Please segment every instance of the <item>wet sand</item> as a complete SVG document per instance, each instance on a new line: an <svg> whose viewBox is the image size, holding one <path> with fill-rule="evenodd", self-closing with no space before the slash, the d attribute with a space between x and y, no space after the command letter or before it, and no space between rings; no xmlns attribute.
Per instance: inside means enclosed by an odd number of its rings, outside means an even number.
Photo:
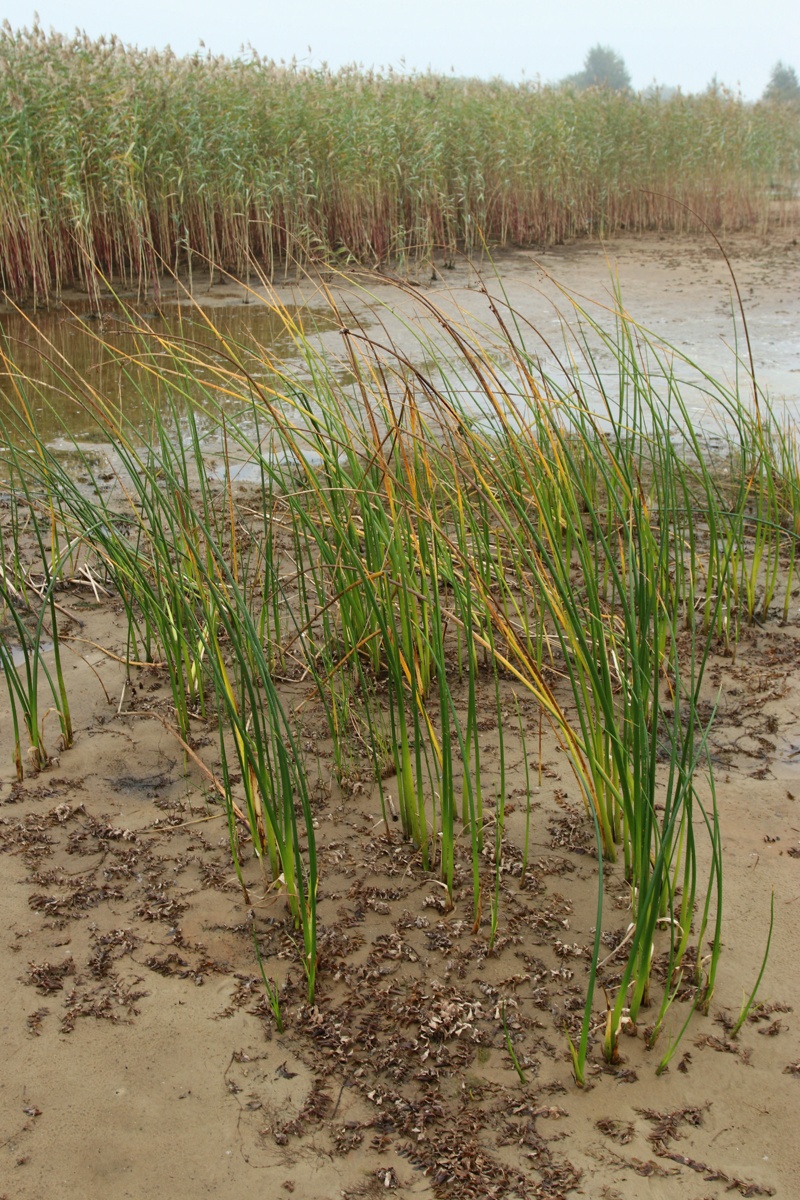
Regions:
<svg viewBox="0 0 800 1200"><path fill-rule="evenodd" d="M796 229L777 229L767 238L742 233L722 238L728 262L711 238L649 235L619 238L604 244L584 242L541 250L507 250L473 264L457 259L451 270L430 262L394 277L412 282L414 294L403 299L378 273L327 275L325 283L361 320L377 312L393 341L413 358L419 347L415 335L419 295L450 311L473 315L477 329L494 324L483 287L492 295L504 319L517 318L517 329L529 348L541 356L546 369L558 379L563 347L563 323L576 324L576 304L604 328L612 332L618 301L636 324L701 367L707 374L745 392L750 388L748 352L739 307L740 299L748 327L758 385L781 412L797 417L800 407L800 246ZM291 285L277 281L271 290L254 288L254 296L273 294L285 303L326 303L325 291L314 281ZM203 305L222 306L243 298L245 292L234 284L217 283L209 290L198 285L195 296ZM341 340L335 331L327 331L321 341L332 353L341 354Z"/></svg>

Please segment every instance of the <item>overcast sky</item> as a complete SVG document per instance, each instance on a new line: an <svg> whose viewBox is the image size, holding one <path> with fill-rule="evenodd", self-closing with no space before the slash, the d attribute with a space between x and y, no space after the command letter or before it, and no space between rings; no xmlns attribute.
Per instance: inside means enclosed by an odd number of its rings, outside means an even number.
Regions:
<svg viewBox="0 0 800 1200"><path fill-rule="evenodd" d="M233 55L250 42L262 56L337 67L350 63L491 77L555 80L580 69L587 49L600 41L623 55L637 89L656 81L692 91L703 89L714 75L752 100L761 95L773 65L780 59L800 69L800 0L672 0L656 4L649 0L441 0L205 0L130 0L123 4L91 0L0 0L0 15L15 28L32 24L37 9L43 25L71 34L77 26L93 36L114 33L127 42L160 48L168 44L179 54L196 52L201 39L212 51Z"/></svg>

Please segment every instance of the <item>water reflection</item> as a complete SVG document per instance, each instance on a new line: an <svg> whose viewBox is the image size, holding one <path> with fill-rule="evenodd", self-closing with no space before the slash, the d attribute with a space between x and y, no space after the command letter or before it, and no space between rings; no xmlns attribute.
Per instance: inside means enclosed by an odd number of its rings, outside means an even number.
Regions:
<svg viewBox="0 0 800 1200"><path fill-rule="evenodd" d="M22 645L11 643L6 643L6 650L10 657L14 667L18 668L24 665L26 661L31 660L34 656L32 649L25 650ZM38 645L38 655L48 653L53 650L54 643L49 640L42 640ZM4 673L4 665L0 660L0 673Z"/></svg>
<svg viewBox="0 0 800 1200"><path fill-rule="evenodd" d="M177 444L188 442L194 429L204 438L203 452L213 478L232 475L242 482L260 480L262 468L291 468L296 462L261 408L257 416L250 403L247 379L287 394L286 382L276 375L269 359L306 378L311 385L300 410L292 405L291 420L301 426L320 412L313 399L314 385L290 326L293 322L326 356L326 366L343 385L354 382L341 360L338 333L326 342L324 335L341 327L327 307L289 306L280 311L264 302L217 305L201 310L187 303L168 302L159 309L110 307L99 317L85 300L70 309L27 316L16 312L0 313L0 344L16 365L17 376L0 358L0 436L23 442L26 415L65 465L72 457L78 482L114 480L120 465L112 450L109 425L128 430L140 444L152 441L154 413ZM431 353L434 343L421 340L406 355L406 367L381 375L401 409L407 388L424 415L436 422L421 376L427 376L481 436L500 437L505 425L462 366ZM593 352L590 370L572 361L573 379L563 377L558 362L545 356L537 366L544 377L552 372L553 384L541 383L551 405L584 404L601 419L620 394L619 364L605 345ZM724 423L724 412L717 411L701 372L694 379L687 364L680 364L687 376L680 384L684 403L694 425L714 437ZM494 351L496 373L522 422L531 398L519 391L518 365L501 346ZM648 382L667 396L674 381L660 359L648 369ZM225 392L226 340L240 358L235 381ZM234 446L233 424L260 449L252 460ZM218 411L229 416L230 455L215 463L223 451ZM173 340L179 340L191 364L184 370L167 349ZM350 394L352 422L358 424L362 401L357 387ZM206 419L203 408L208 401L214 413ZM194 423L187 419L191 403Z"/></svg>
<svg viewBox="0 0 800 1200"><path fill-rule="evenodd" d="M228 366L220 335L234 346L252 380L263 383L274 376L261 347L283 363L299 360L299 350L286 322L287 317L312 336L338 327L328 311L290 306L283 313L263 303L215 307L208 315L214 326L197 309L176 303L163 305L158 312L111 307L100 316L85 302L57 312L42 312L29 316L16 312L0 313L0 344L19 372L15 378L6 362L0 361L0 424L12 433L27 409L44 442L104 442L104 418L117 420L146 440L153 420L154 405L160 407L163 419L181 437L181 420L189 399L202 408L205 387L213 390L215 402L239 408L242 400L220 395L215 366L223 373ZM178 370L164 342L177 337L206 361L193 369L193 380ZM168 389L157 377L156 371L164 371L173 383Z"/></svg>

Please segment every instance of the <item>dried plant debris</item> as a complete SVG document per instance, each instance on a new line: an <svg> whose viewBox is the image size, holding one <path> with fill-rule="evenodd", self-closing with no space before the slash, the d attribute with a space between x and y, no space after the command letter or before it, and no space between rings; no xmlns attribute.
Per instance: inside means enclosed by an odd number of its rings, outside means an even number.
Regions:
<svg viewBox="0 0 800 1200"><path fill-rule="evenodd" d="M333 1114L334 1102L325 1080L315 1079L309 1094L296 1117L276 1125L270 1130L263 1130L261 1135L266 1136L270 1131L277 1145L287 1145L290 1138L296 1138L305 1135L311 1128L318 1127L327 1118Z"/></svg>
<svg viewBox="0 0 800 1200"><path fill-rule="evenodd" d="M643 1177L660 1177L664 1178L672 1176L679 1176L681 1173L678 1167L669 1168L662 1165L651 1160L642 1160L634 1157L629 1160L620 1160L621 1164L632 1170L637 1174Z"/></svg>
<svg viewBox="0 0 800 1200"><path fill-rule="evenodd" d="M632 1122L626 1122L611 1118L604 1118L595 1122L597 1128L607 1137L621 1145L627 1144L633 1139L634 1133L634 1126Z"/></svg>
<svg viewBox="0 0 800 1200"><path fill-rule="evenodd" d="M780 1019L776 1019L767 1026L758 1029L758 1034L774 1037L781 1033L786 1027Z"/></svg>
<svg viewBox="0 0 800 1200"><path fill-rule="evenodd" d="M110 974L114 963L123 957L131 955L139 945L141 939L130 929L121 928L102 933L93 930L92 939L94 948L87 962L87 966L91 975L97 979L105 978Z"/></svg>
<svg viewBox="0 0 800 1200"><path fill-rule="evenodd" d="M793 1011L791 1005L779 1002L774 1002L768 1003L764 1002L755 1004L748 1015L747 1019L749 1023L754 1024L769 1020L775 1013L786 1014Z"/></svg>
<svg viewBox="0 0 800 1200"><path fill-rule="evenodd" d="M755 1025L770 1020L776 1013L785 1014L792 1011L791 1006L780 1002L762 1002L754 1005L747 1017L747 1023ZM735 1026L737 1019L737 1015L732 1015L724 1010L718 1010L715 1015L715 1020L718 1024L722 1025L726 1032L730 1032ZM782 1027L780 1020L772 1019L769 1030L759 1029L760 1033L770 1032L773 1036L779 1032ZM728 1044L723 1048L728 1049Z"/></svg>
<svg viewBox="0 0 800 1200"><path fill-rule="evenodd" d="M666 1112L649 1109L637 1109L638 1113L646 1119L653 1127L647 1136L657 1156L663 1159L667 1159L703 1175L706 1182L719 1181L725 1183L728 1191L738 1190L742 1196L749 1197L775 1195L774 1189L745 1180L673 1150L669 1143L682 1137L681 1128L686 1125L697 1127L703 1123L703 1117L710 1105L700 1107L688 1106Z"/></svg>
<svg viewBox="0 0 800 1200"><path fill-rule="evenodd" d="M772 1196L776 1194L773 1187L765 1187L729 1174L722 1170L714 1168L705 1163L674 1152L667 1152L665 1157L702 1175L707 1182L719 1181L724 1183L728 1192L736 1190L744 1197Z"/></svg>
<svg viewBox="0 0 800 1200"><path fill-rule="evenodd" d="M181 900L166 893L162 885L156 888L148 889L143 902L139 904L135 910L135 915L147 921L164 921L171 924L188 908L187 904Z"/></svg>
<svg viewBox="0 0 800 1200"><path fill-rule="evenodd" d="M457 1120L446 1124L435 1141L427 1139L406 1144L401 1151L431 1179L435 1195L443 1200L488 1200L507 1196L560 1198L565 1196L577 1186L580 1180L580 1173L566 1161L555 1161L545 1144L538 1138L528 1140L523 1151L525 1158L534 1158L542 1181L535 1183L527 1177L524 1171L508 1166L481 1144L475 1136Z"/></svg>
<svg viewBox="0 0 800 1200"><path fill-rule="evenodd" d="M26 1025L28 1032L34 1036L39 1036L41 1032L41 1028L44 1018L49 1015L50 1009L46 1007L42 1007L29 1014L26 1020Z"/></svg>
<svg viewBox="0 0 800 1200"><path fill-rule="evenodd" d="M587 855L596 853L592 831L578 812L550 823L547 828L551 836L550 849L565 849L577 854Z"/></svg>
<svg viewBox="0 0 800 1200"><path fill-rule="evenodd" d="M137 977L127 981L116 978L88 990L76 985L66 998L64 1005L66 1011L60 1022L61 1033L72 1033L79 1018L92 1017L99 1020L107 1020L113 1023L128 1023L140 1012L136 1002L148 995L147 990L139 989L137 985L143 981Z"/></svg>
<svg viewBox="0 0 800 1200"><path fill-rule="evenodd" d="M681 1137L681 1127L686 1124L696 1127L701 1126L703 1119L703 1114L709 1106L701 1107L686 1106L669 1112L661 1112L651 1109L636 1109L638 1113L654 1126L648 1135L648 1139L658 1153L665 1152L670 1142Z"/></svg>
<svg viewBox="0 0 800 1200"><path fill-rule="evenodd" d="M66 977L74 976L76 971L75 963L71 956L67 956L60 964L53 964L46 961L38 964L30 962L27 972L22 981L29 986L35 986L38 992L43 995L48 995L63 990Z"/></svg>
<svg viewBox="0 0 800 1200"><path fill-rule="evenodd" d="M125 894L119 889L106 885L94 886L90 881L78 881L60 895L47 895L36 893L29 896L28 905L35 911L40 912L49 917L61 917L68 913L87 909L110 900L122 900Z"/></svg>
<svg viewBox="0 0 800 1200"><path fill-rule="evenodd" d="M701 1035L695 1039L694 1044L698 1048L709 1048L722 1053L729 1053L738 1056L744 1064L749 1065L753 1050L744 1047L738 1042L728 1038L719 1038L713 1035Z"/></svg>

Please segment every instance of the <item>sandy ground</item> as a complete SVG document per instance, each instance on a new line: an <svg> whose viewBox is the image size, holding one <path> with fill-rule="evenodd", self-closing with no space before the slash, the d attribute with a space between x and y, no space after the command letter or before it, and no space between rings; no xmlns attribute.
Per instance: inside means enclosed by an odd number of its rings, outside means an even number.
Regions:
<svg viewBox="0 0 800 1200"><path fill-rule="evenodd" d="M722 239L728 262L711 238L650 236L620 238L606 244L583 242L540 250L507 250L472 264L457 259L451 270L425 264L398 278L411 279L418 295L404 298L377 274L362 276L355 271L324 279L359 320L376 312L395 344L417 357L418 297L422 295L448 311L472 315L476 328L494 323L482 287L494 297L505 320L517 316L519 334L541 357L545 369L559 377L558 360L563 357L563 321L576 324L576 303L604 328L612 331L618 299L635 322L718 379L746 390L748 357L739 308L740 299L750 336L758 384L777 407L796 418L800 405L800 243L795 228L775 230L768 239L742 233ZM317 282L286 283L278 279L271 291L286 303L326 302ZM198 283L195 296L204 305L225 306L245 296L237 285L218 280L210 289ZM326 333L322 343L333 353L341 354L341 341L335 332ZM699 377L682 365L679 375L696 384ZM600 355L600 369L612 367L611 358ZM360 290L341 286L344 279L358 282ZM270 295L265 289L254 288L255 295ZM700 412L703 402L698 395L694 408Z"/></svg>
<svg viewBox="0 0 800 1200"><path fill-rule="evenodd" d="M506 853L497 944L490 952L488 914L475 932L468 872L461 863L455 911L443 913L440 888L393 828L384 829L375 792L355 774L346 794L335 785L323 718L298 680L282 685L286 704L304 704L304 733L323 767L314 802L321 857L319 977L315 1004L309 1007L284 904L253 889L251 913L233 876L226 827L202 774L157 718L169 715L169 692L157 671L139 671L122 704L124 633L116 604L75 586L58 597L72 615L68 679L76 734L74 748L58 755L54 716L44 722L54 760L46 770L12 783L7 699L0 694L0 1023L0 1196L9 1200L235 1197L251 1192L324 1200L395 1193L400 1196L719 1200L728 1194L797 1196L797 1114L800 1103L800 756L800 610L745 632L736 659L716 657L707 684L719 707L712 740L724 841L725 947L710 1015L694 1019L666 1075L654 1070L685 1012L678 1003L654 1052L645 1049L644 1034L623 1040L623 1063L605 1069L596 1046L586 1089L574 1086L564 1030L580 1016L597 891L592 841L564 755L545 737L542 785L533 796L530 868L520 883L526 779L519 753L510 761ZM630 311L674 341L681 326L699 359L725 337L725 274L704 243L632 240L612 246ZM798 249L788 237L766 247L741 239L734 255L759 363L784 395L798 398ZM539 257L565 285L600 295L609 278L603 248L579 246ZM776 926L757 1008L735 1042L719 1018L736 1013L756 980L766 941L773 888ZM525 253L502 262L509 294L532 295L549 286ZM615 870L607 877L607 930L620 934L627 922L624 882ZM253 919L267 973L280 987L285 1031L277 1032L254 955ZM486 677L484 762L497 768L493 693ZM197 725L196 752L214 769L215 730ZM526 1083L514 1072L502 1027L502 1005ZM456 285L482 304L466 273ZM532 748L536 715L524 712Z"/></svg>

